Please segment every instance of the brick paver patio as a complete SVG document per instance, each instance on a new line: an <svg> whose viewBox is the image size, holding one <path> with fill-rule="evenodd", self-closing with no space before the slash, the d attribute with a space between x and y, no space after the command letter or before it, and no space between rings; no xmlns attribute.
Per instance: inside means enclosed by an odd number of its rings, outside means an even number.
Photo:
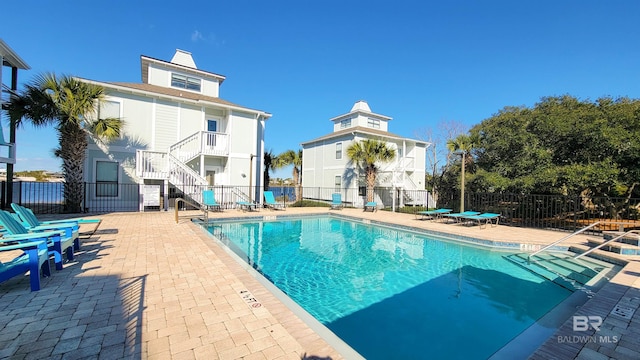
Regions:
<svg viewBox="0 0 640 360"><path fill-rule="evenodd" d="M83 242L83 247L74 261L42 281L42 290L30 292L28 277L16 278L0 284L0 359L314 359L340 359L354 357L339 344L334 348L258 281L256 277L188 219L188 213L182 213L178 224L174 223L172 211L147 213L121 213L101 215L103 222L97 234ZM612 308L621 301L637 308L640 304L640 263L633 259L620 273L580 310L585 315L600 314L606 317L603 326L607 334L620 336L617 344L572 344L560 343L557 337L571 330L569 321L531 357L537 359L548 358L569 359L640 358L640 311L626 321L610 314ZM383 212L365 213L356 209L344 209L342 214L470 236L508 242L519 241L533 247L548 243L564 235L556 232L499 226L482 229L416 220L413 215ZM289 209L284 212L246 213L228 209L211 217L225 217L324 212L329 210L315 208Z"/></svg>

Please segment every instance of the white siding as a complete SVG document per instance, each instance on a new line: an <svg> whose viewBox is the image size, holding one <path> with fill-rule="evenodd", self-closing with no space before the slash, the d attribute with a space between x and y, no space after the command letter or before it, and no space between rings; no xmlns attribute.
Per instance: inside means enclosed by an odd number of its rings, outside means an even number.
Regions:
<svg viewBox="0 0 640 360"><path fill-rule="evenodd" d="M175 103L172 103L158 100L156 104L155 145L155 150L160 151L167 151L171 145L177 142L176 138L178 111Z"/></svg>

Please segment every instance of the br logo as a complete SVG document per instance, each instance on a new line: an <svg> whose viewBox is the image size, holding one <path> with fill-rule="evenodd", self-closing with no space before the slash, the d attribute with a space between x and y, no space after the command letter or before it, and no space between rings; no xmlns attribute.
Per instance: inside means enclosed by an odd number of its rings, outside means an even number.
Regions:
<svg viewBox="0 0 640 360"><path fill-rule="evenodd" d="M603 321L601 316L573 316L573 331L587 331L590 327L597 331L599 331Z"/></svg>

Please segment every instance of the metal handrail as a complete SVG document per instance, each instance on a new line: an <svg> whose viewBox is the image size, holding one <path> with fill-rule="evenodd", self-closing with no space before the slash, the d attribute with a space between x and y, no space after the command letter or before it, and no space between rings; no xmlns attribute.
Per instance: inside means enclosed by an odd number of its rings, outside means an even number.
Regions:
<svg viewBox="0 0 640 360"><path fill-rule="evenodd" d="M577 255L572 259L577 259L583 256L585 256L594 251L601 248L609 243L617 240L624 237L625 236L632 233L640 233L640 230L638 230L634 229L626 232L623 234L608 240L597 246L592 248L585 252Z"/></svg>
<svg viewBox="0 0 640 360"><path fill-rule="evenodd" d="M528 255L527 261L530 262L531 258L541 252L546 250L559 243L579 234L589 229L594 227L599 224L600 224L600 221L597 222L589 225L579 230L560 239Z"/></svg>
<svg viewBox="0 0 640 360"><path fill-rule="evenodd" d="M201 209L204 213L206 221L204 222L208 223L208 213L206 208L201 207L201 205L197 205L189 201L182 198L177 198L176 197L174 206L175 216L175 222L178 223L179 221L178 210L179 212L179 202L182 202L190 205L196 208L197 208Z"/></svg>

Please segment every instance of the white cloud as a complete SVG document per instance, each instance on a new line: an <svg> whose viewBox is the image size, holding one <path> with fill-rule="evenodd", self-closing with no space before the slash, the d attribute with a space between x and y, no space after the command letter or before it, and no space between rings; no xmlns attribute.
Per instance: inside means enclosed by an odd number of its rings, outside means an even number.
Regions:
<svg viewBox="0 0 640 360"><path fill-rule="evenodd" d="M197 30L195 30L191 35L191 41L193 42L197 42L201 40L206 41L206 40L201 32Z"/></svg>

